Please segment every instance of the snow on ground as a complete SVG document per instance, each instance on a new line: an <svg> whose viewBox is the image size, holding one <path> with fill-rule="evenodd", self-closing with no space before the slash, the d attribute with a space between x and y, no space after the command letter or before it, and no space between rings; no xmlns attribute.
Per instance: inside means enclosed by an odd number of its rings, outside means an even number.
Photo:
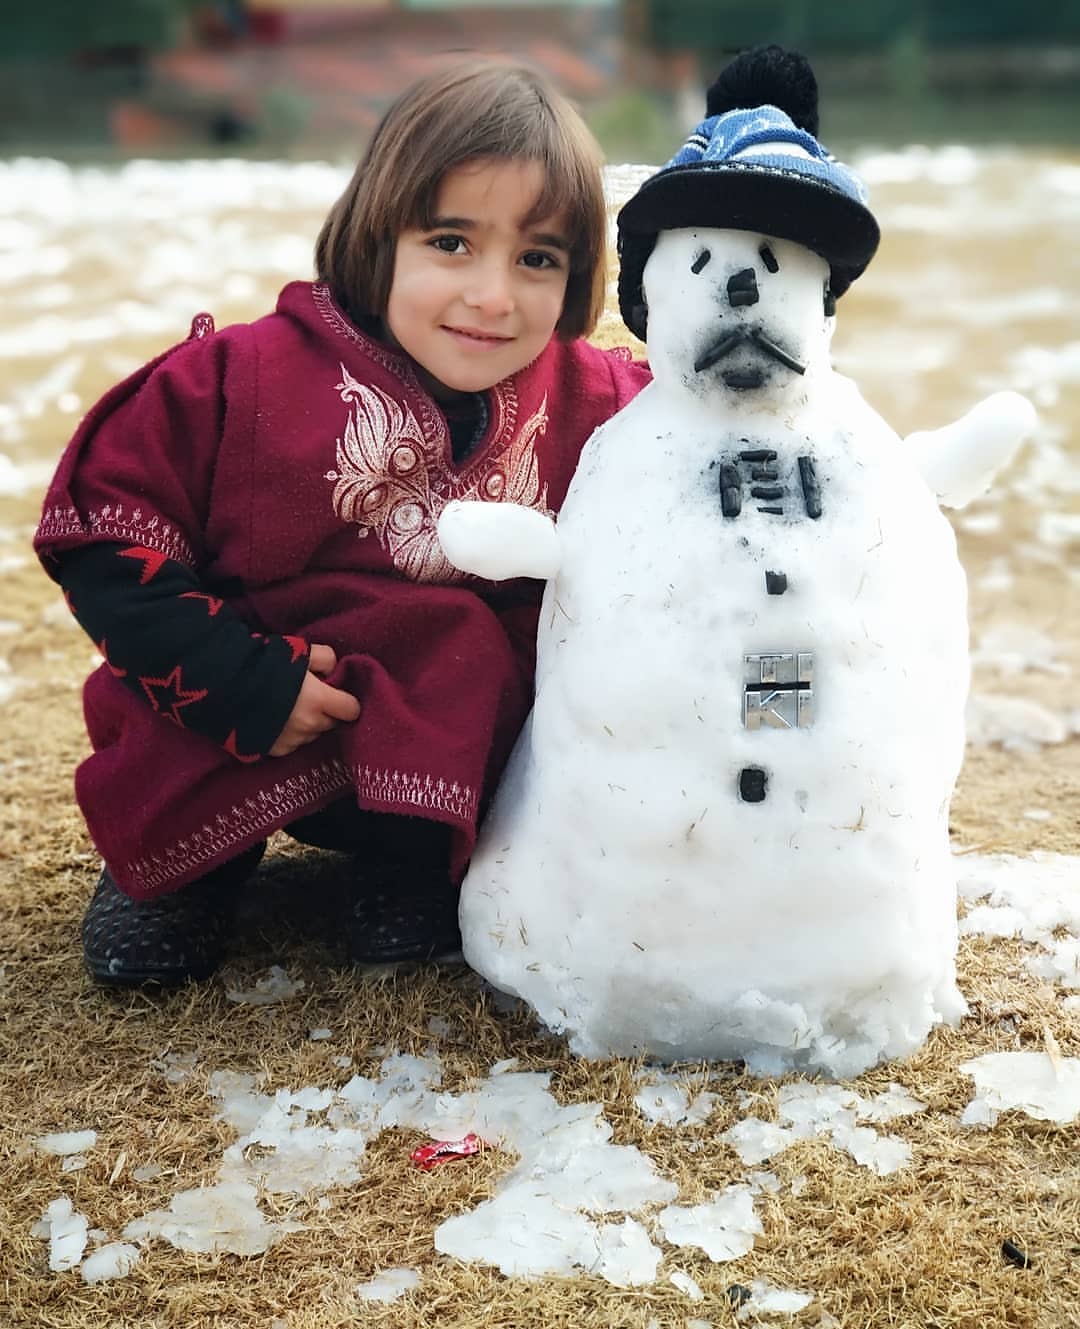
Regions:
<svg viewBox="0 0 1080 1329"><path fill-rule="evenodd" d="M1017 1109L1034 1118L1065 1124L1080 1116L1080 1058L1064 1058L1052 1052L1021 1051L988 1054L962 1063L958 1069L974 1079L977 1093L961 1117L964 1124L994 1126L1001 1111Z"/></svg>
<svg viewBox="0 0 1080 1329"><path fill-rule="evenodd" d="M52 1201L35 1232L50 1243L50 1268L59 1273L81 1266L86 1281L124 1277L147 1244L160 1239L189 1252L259 1255L303 1225L294 1219L267 1217L257 1198L263 1192L332 1203L327 1193L360 1181L366 1147L383 1129L398 1125L444 1141L475 1132L490 1146L518 1155L516 1164L477 1208L447 1220L434 1233L436 1251L527 1277L568 1276L585 1269L620 1287L654 1283L666 1247L702 1249L714 1260L731 1260L749 1252L763 1227L754 1199L783 1189L775 1174L753 1171L699 1205L678 1205L676 1188L637 1147L615 1145L601 1103L560 1105L550 1092L550 1075L516 1070L516 1058L493 1065L488 1076L459 1095L440 1090L441 1062L433 1051L425 1057L387 1054L374 1077L355 1075L340 1087L309 1086L266 1093L260 1076L224 1070L210 1073L209 1090L219 1116L237 1135L224 1151L216 1183L175 1193L168 1206L127 1223L120 1243L103 1241L85 1260L89 1222L64 1195ZM1038 949L1028 968L1066 993L1079 987L1080 858L1044 853L1029 858L971 854L957 858L961 896L968 908L960 930L992 937L1015 937ZM749 1169L801 1139L823 1138L881 1176L909 1163L912 1147L898 1134L880 1134L875 1127L923 1112L925 1106L898 1083L869 1098L840 1085L797 1081L779 1087L775 1120L765 1119L773 1091L741 1092L737 1103L746 1115L722 1136ZM1037 1119L1066 1123L1080 1118L1080 1059L1063 1057L1049 1038L1045 1051L997 1052L962 1063L959 1069L973 1080L973 1095L960 1120L965 1127L992 1128L1001 1110L1019 1110ZM647 1067L639 1075L635 1103L648 1125L687 1130L689 1152L720 1096L674 1070ZM754 1283L742 1308L750 1314L794 1311L811 1294ZM95 1132L84 1129L34 1137L37 1149L68 1161L96 1144ZM386 1270L357 1290L358 1299L390 1299L414 1286L415 1270ZM290 1000L302 987L276 966L252 990L258 999ZM187 1080L197 1066L164 1053L154 1061L163 1075ZM693 1300L696 1283L679 1270L670 1279ZM132 1169L138 1178L154 1175L153 1164Z"/></svg>
<svg viewBox="0 0 1080 1329"><path fill-rule="evenodd" d="M1074 856L1038 852L1029 858L1010 855L969 855L958 858L960 898L969 904L960 924L961 934L1017 938L1038 946L1038 953L1027 960L1027 968L1033 975L1071 989L1080 989L1080 859Z"/></svg>
<svg viewBox="0 0 1080 1329"><path fill-rule="evenodd" d="M391 1302L398 1299L408 1291L420 1285L420 1276L415 1270L406 1268L386 1269L365 1284L358 1285L355 1289L356 1295L363 1301Z"/></svg>
<svg viewBox="0 0 1080 1329"><path fill-rule="evenodd" d="M803 1082L784 1086L779 1090L778 1125L749 1114L720 1137L734 1148L744 1163L751 1164L769 1159L803 1138L828 1138L838 1148L850 1154L856 1162L886 1176L911 1162L911 1146L893 1135L880 1136L872 1127L858 1124L863 1121L881 1122L922 1112L926 1105L907 1094L900 1084L891 1084L887 1091L869 1100L839 1085L821 1085ZM740 1092L740 1107L752 1107L759 1095Z"/></svg>

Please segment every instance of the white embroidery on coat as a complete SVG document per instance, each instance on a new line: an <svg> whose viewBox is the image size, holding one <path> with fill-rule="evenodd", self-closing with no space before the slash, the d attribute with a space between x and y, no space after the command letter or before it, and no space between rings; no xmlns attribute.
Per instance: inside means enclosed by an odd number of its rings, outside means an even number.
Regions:
<svg viewBox="0 0 1080 1329"><path fill-rule="evenodd" d="M128 862L124 870L124 878L137 881L142 891L160 892L180 877L223 857L232 857L264 835L297 819L316 804L325 804L329 797L352 786L362 798L382 807L448 815L465 824L474 822L478 807L478 792L474 787L416 772L356 766L351 769L340 761L329 761L302 775L275 782L238 803L158 853Z"/></svg>
<svg viewBox="0 0 1080 1329"><path fill-rule="evenodd" d="M190 544L182 532L158 514L147 514L140 508L126 510L122 504L106 504L100 509L89 510L85 523L76 507L57 506L45 509L37 532L38 540L49 541L78 536L101 536L153 549L169 558L191 566L195 565L195 556Z"/></svg>
<svg viewBox="0 0 1080 1329"><path fill-rule="evenodd" d="M343 520L356 523L361 538L373 532L401 574L416 582L459 583L473 579L451 566L437 538L437 518L451 498L514 502L548 513L546 485L540 484L535 442L548 428L546 394L535 412L525 420L509 446L478 467L467 467L460 475L449 471L445 463L444 439L427 436L410 408L377 386L361 383L342 366L337 391L351 408L343 434L337 441L336 468L325 476L334 483L332 502L335 513Z"/></svg>

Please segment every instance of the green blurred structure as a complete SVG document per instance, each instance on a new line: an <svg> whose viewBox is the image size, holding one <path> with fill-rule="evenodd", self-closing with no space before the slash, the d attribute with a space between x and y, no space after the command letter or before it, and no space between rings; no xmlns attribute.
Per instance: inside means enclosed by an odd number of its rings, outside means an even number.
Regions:
<svg viewBox="0 0 1080 1329"><path fill-rule="evenodd" d="M912 34L931 47L1033 45L1080 42L1080 2L1076 0L1041 0L1036 4L1022 4L1014 0L832 0L716 0L629 0L629 8L638 10L640 35L658 50L693 50L701 55L720 54L762 42L773 41L814 51L860 53L889 47Z"/></svg>

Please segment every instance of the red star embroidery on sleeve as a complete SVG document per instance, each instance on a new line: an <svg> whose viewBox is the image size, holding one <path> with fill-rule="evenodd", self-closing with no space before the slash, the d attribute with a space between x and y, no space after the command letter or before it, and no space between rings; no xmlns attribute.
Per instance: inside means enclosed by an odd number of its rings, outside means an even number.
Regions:
<svg viewBox="0 0 1080 1329"><path fill-rule="evenodd" d="M115 677L120 678L126 677L127 673L126 669L119 668L113 665L109 660L108 656L106 639L102 638L101 642L98 645L98 651L104 659L109 670Z"/></svg>
<svg viewBox="0 0 1080 1329"><path fill-rule="evenodd" d="M179 598L184 599L197 599L207 601L207 609L209 617L215 617L222 607L224 603L223 599L212 596L206 593L198 592L188 592L180 594Z"/></svg>
<svg viewBox="0 0 1080 1329"><path fill-rule="evenodd" d="M306 641L297 636L286 635L283 639L289 646L292 652L291 663L294 663L307 654L308 650L308 645Z"/></svg>
<svg viewBox="0 0 1080 1329"><path fill-rule="evenodd" d="M141 586L150 582L167 560L167 556L157 551L143 547L130 547L119 551L118 557L130 558L142 561L144 566L139 580Z"/></svg>
<svg viewBox="0 0 1080 1329"><path fill-rule="evenodd" d="M223 744L224 750L242 763L249 764L260 760L260 754L242 754L237 749L237 740L235 728L229 735Z"/></svg>
<svg viewBox="0 0 1080 1329"><path fill-rule="evenodd" d="M149 678L140 676L139 681L154 710L181 727L185 726L179 712L182 708L199 701L207 695L208 689L184 689L182 682L182 668L178 663L169 675L163 678Z"/></svg>

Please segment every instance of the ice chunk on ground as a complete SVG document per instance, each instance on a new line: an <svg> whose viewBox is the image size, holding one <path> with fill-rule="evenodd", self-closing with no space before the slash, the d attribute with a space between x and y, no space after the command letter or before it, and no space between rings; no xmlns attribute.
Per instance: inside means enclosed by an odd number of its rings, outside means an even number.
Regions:
<svg viewBox="0 0 1080 1329"><path fill-rule="evenodd" d="M598 1259L590 1271L616 1286L626 1287L650 1284L655 1281L657 1268L662 1258L662 1251L651 1242L646 1229L638 1222L628 1217L620 1224L601 1225L598 1231Z"/></svg>
<svg viewBox="0 0 1080 1329"><path fill-rule="evenodd" d="M923 1111L926 1105L893 1082L885 1092L868 1099L842 1086L799 1083L783 1086L778 1093L778 1125L752 1116L744 1118L719 1137L733 1147L744 1163L755 1164L785 1149L798 1140L825 1136L857 1161L884 1176L906 1165L911 1159L910 1145L894 1136L882 1136L869 1127L856 1124L862 1121L882 1122ZM751 1102L750 1096L743 1096L743 1107Z"/></svg>
<svg viewBox="0 0 1080 1329"><path fill-rule="evenodd" d="M966 710L966 724L967 742L977 746L1000 744L1005 750L1036 751L1040 746L1060 744L1069 736L1071 726L1067 719L1051 711L1039 703L1024 697L1001 694L971 693Z"/></svg>
<svg viewBox="0 0 1080 1329"><path fill-rule="evenodd" d="M986 901L983 905L969 910L959 927L962 933L978 932L994 936L1018 936L1027 941L1048 942L1057 929L1066 929L1075 934L1080 933L1080 856L1038 852L1026 857L1006 854L994 855L965 855L958 859L959 876L958 887L961 898L971 902Z"/></svg>
<svg viewBox="0 0 1080 1329"><path fill-rule="evenodd" d="M659 1212L658 1222L666 1239L674 1245L700 1247L715 1262L737 1259L748 1253L753 1247L755 1235L763 1233L764 1229L754 1210L752 1194L748 1186L736 1185L727 1188L712 1202L690 1206L670 1206Z"/></svg>
<svg viewBox="0 0 1080 1329"><path fill-rule="evenodd" d="M420 1284L420 1274L413 1268L397 1267L382 1271L366 1283L357 1286L354 1290L357 1296L363 1301L382 1302L393 1302Z"/></svg>
<svg viewBox="0 0 1080 1329"><path fill-rule="evenodd" d="M82 1259L88 1236L88 1221L85 1216L75 1211L70 1198L63 1196L52 1201L47 1207L40 1223L34 1229L35 1235L47 1237L50 1246L49 1267L53 1272L65 1272L77 1266Z"/></svg>
<svg viewBox="0 0 1080 1329"><path fill-rule="evenodd" d="M1069 673L1069 668L1057 659L1060 648L1050 637L1028 626L1015 623L997 624L981 636L976 650L972 652L972 665L990 665L1008 673L1017 673L1030 670L1065 675Z"/></svg>
<svg viewBox="0 0 1080 1329"><path fill-rule="evenodd" d="M522 1180L504 1190L469 1213L447 1219L435 1232L435 1250L465 1260L494 1264L504 1275L534 1278L545 1275L570 1275L578 1268L591 1268L599 1256L596 1227L581 1213L557 1204L543 1187Z"/></svg>
<svg viewBox="0 0 1080 1329"><path fill-rule="evenodd" d="M248 1256L263 1253L287 1231L297 1230L300 1225L289 1221L270 1222L258 1208L255 1187L243 1181L224 1181L214 1185L199 1187L179 1193L173 1197L168 1210L156 1210L127 1224L123 1231L125 1237L138 1242L159 1237L178 1249L199 1253L229 1253Z"/></svg>
<svg viewBox="0 0 1080 1329"><path fill-rule="evenodd" d="M273 965L266 974L257 980L254 989L246 990L226 989L227 999L238 1004L255 1005L273 1004L290 999L305 987L305 983L303 979L292 980L281 966Z"/></svg>
<svg viewBox="0 0 1080 1329"><path fill-rule="evenodd" d="M962 1063L958 1069L975 1079L976 1096L962 1114L961 1121L969 1125L993 1125L1000 1111L1019 1109L1033 1118L1066 1124L1080 1117L1080 1058L1053 1058L1045 1052L1024 1051L992 1053Z"/></svg>
<svg viewBox="0 0 1080 1329"><path fill-rule="evenodd" d="M80 1272L87 1285L124 1278L138 1262L140 1258L140 1253L137 1247L128 1243L113 1242L100 1247L91 1254L82 1264Z"/></svg>
<svg viewBox="0 0 1080 1329"><path fill-rule="evenodd" d="M763 1280L754 1280L749 1284L750 1296L738 1310L736 1317L740 1322L758 1314L794 1314L803 1309L813 1301L813 1294L795 1290L779 1288Z"/></svg>
<svg viewBox="0 0 1080 1329"><path fill-rule="evenodd" d="M717 1100L717 1095L707 1091L698 1091L691 1096L691 1091L674 1076L652 1069L642 1073L643 1086L635 1096L634 1102L649 1124L672 1126L700 1124L708 1119Z"/></svg>
<svg viewBox="0 0 1080 1329"><path fill-rule="evenodd" d="M78 1154L94 1148L97 1140L97 1132L93 1130L54 1133L37 1137L36 1147L43 1152L60 1156Z"/></svg>
<svg viewBox="0 0 1080 1329"><path fill-rule="evenodd" d="M691 1300L699 1301L704 1299L704 1294L699 1284L689 1275L681 1271L671 1273L670 1281L673 1285L686 1294Z"/></svg>

